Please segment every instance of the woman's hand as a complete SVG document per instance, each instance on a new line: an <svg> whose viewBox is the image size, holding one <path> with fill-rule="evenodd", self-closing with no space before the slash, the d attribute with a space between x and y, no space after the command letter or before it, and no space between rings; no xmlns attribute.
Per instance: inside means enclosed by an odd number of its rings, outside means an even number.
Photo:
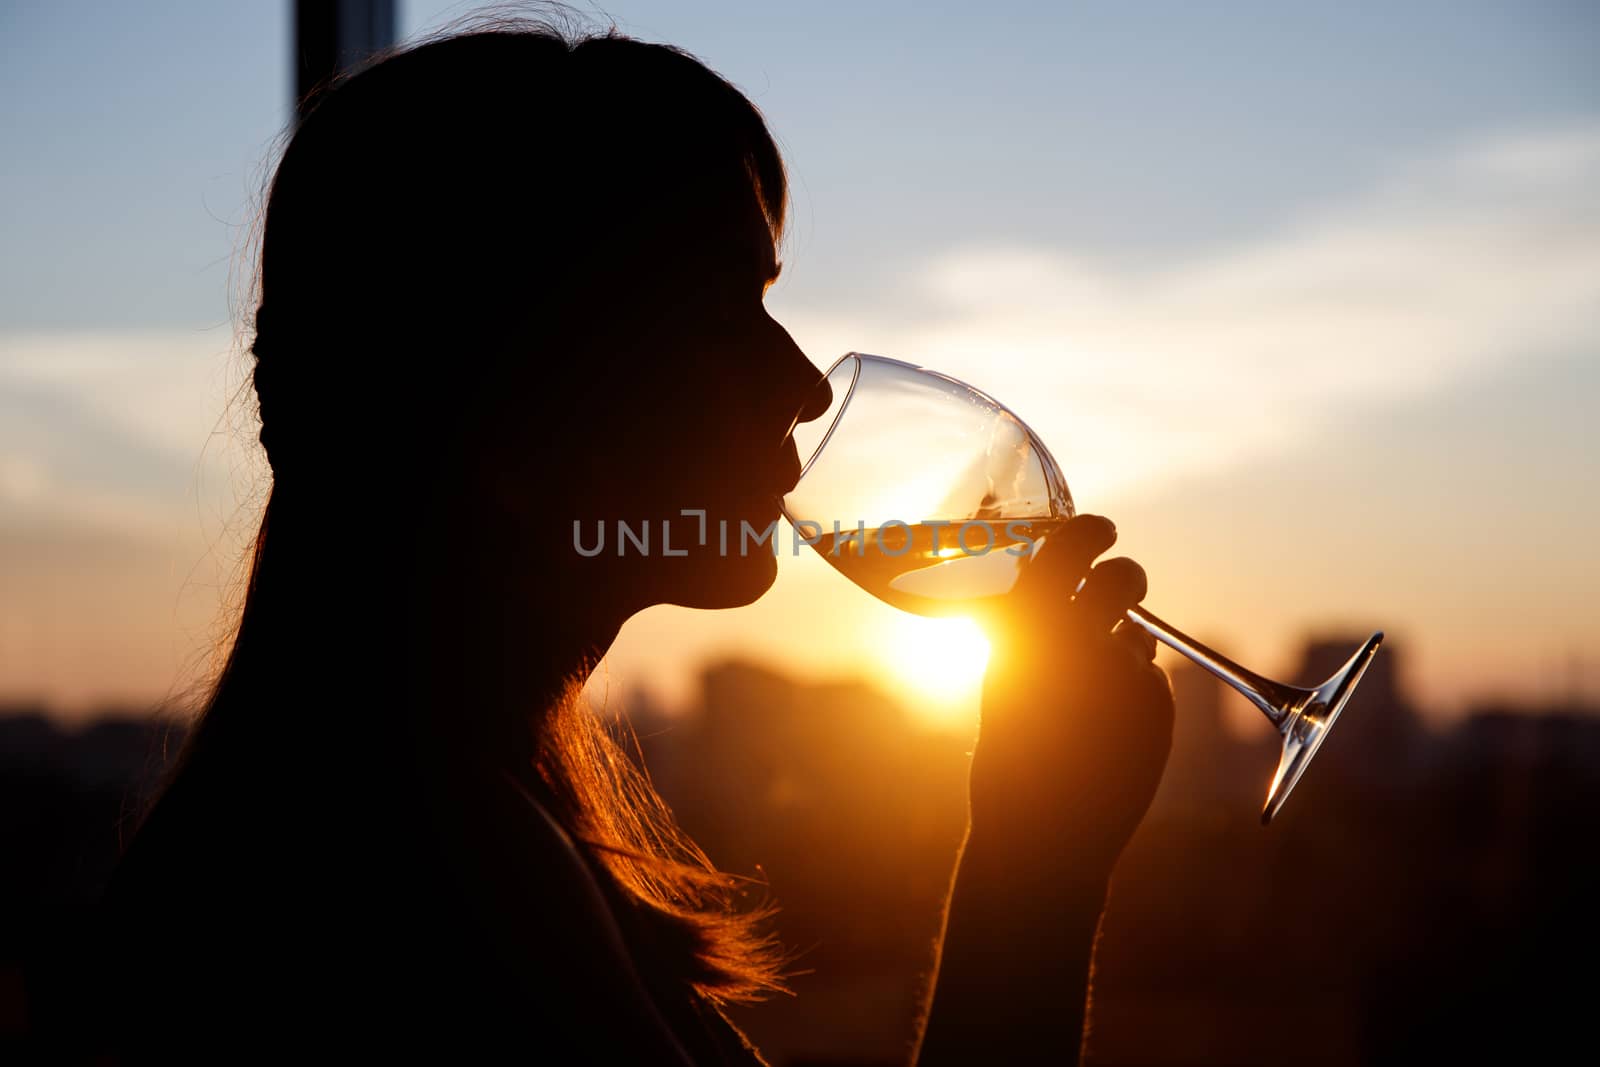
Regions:
<svg viewBox="0 0 1600 1067"><path fill-rule="evenodd" d="M1003 866L1008 878L1037 885L1104 882L1154 797L1170 748L1174 708L1168 678L1153 664L1154 640L1122 616L1146 594L1145 572L1131 560L1119 557L1091 565L1116 539L1114 524L1098 516L1079 516L1048 537L987 623L995 646L984 685L981 732L971 771L971 824L969 850Z"/></svg>
<svg viewBox="0 0 1600 1067"><path fill-rule="evenodd" d="M1127 558L1091 565L1115 540L1114 526L1102 517L1084 516L1068 522L1040 547L1016 586L985 619L995 644L984 686L981 733L970 773L971 822L946 914L940 958L917 1061L921 1067L978 1063L1078 1062L1094 940L1112 868L1152 800L1170 748L1174 704L1166 676L1153 665L1154 640L1121 618L1146 593L1144 571Z"/></svg>

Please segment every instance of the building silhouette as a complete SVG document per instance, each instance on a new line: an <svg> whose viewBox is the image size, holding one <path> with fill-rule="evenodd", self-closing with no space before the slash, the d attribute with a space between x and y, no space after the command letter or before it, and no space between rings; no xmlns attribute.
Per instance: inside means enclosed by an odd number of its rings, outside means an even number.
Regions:
<svg viewBox="0 0 1600 1067"><path fill-rule="evenodd" d="M1114 878L1096 964L1091 1064L1353 1064L1550 1059L1585 1039L1587 986L1571 969L1600 947L1592 913L1600 882L1592 845L1600 836L1600 710L1565 702L1549 707L1479 706L1448 730L1425 729L1401 685L1404 646L1386 646L1283 814L1265 831L1256 820L1277 757L1278 737L1266 721L1233 724L1228 702L1240 699L1199 669L1180 663L1171 673L1178 712L1168 775ZM723 870L751 878L744 899L778 904L778 937L796 953L795 995L736 1014L775 1065L902 1063L929 971L942 902L965 823L970 738L923 730L899 702L865 683L801 684L757 663L711 664L694 705L669 714L638 693L622 702L647 770L684 825ZM71 990L87 951L84 923L143 793L182 738L173 724L117 718L69 731L38 708L13 708L0 716L0 899L11 921L0 928L0 1061L47 1059L47 1037L80 1026ZM1342 663L1357 641L1335 637L1309 642L1292 681L1318 681ZM996 997L1020 977L995 960ZM299 724L306 746L317 744L317 723Z"/></svg>

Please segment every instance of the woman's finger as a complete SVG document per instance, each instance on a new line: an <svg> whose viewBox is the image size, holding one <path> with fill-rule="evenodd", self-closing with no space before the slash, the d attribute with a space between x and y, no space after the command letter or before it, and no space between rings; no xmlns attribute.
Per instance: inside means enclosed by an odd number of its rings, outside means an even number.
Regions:
<svg viewBox="0 0 1600 1067"><path fill-rule="evenodd" d="M1147 580L1144 570L1134 561L1125 557L1118 557L1103 562L1093 568L1075 599L1075 612L1079 621L1097 631L1108 631L1125 615L1126 611L1142 600L1147 591Z"/></svg>
<svg viewBox="0 0 1600 1067"><path fill-rule="evenodd" d="M1050 534L1035 550L1017 583L1017 592L1024 596L1037 595L1052 598L1070 597L1080 581L1089 571L1094 559L1113 545L1117 536L1114 524L1108 519L1095 515L1082 515L1072 519Z"/></svg>
<svg viewBox="0 0 1600 1067"><path fill-rule="evenodd" d="M1142 660L1153 662L1157 646L1156 638L1143 628L1124 618L1113 629L1113 636L1133 649Z"/></svg>

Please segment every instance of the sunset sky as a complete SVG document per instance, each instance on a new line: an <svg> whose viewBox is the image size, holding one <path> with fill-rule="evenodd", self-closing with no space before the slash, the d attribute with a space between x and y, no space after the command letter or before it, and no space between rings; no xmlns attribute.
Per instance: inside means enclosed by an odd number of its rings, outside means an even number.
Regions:
<svg viewBox="0 0 1600 1067"><path fill-rule="evenodd" d="M1032 425L1061 462L1081 510L1109 515L1151 578L1150 607L1264 673L1290 672L1305 636L1387 630L1407 684L1430 712L1448 718L1476 698L1600 698L1600 493L1600 430L1600 12L1584 3L1242 4L764 4L614 0L605 10L623 31L684 46L751 94L779 137L793 176L794 226L769 306L821 369L851 348L922 363L983 387ZM235 332L248 265L239 258L289 105L289 4L182 2L153 6L23 3L0 8L0 702L36 698L74 715L105 701L153 701L195 679L211 651L265 474L254 443ZM962 715L983 654L962 624L916 621L872 600L810 556L784 556L773 593L739 613L654 609L629 623L596 688L682 701L708 656L750 654L811 678L866 671L915 701ZM415 2L401 7L408 34L472 8ZM384 516L349 534L352 567Z"/></svg>

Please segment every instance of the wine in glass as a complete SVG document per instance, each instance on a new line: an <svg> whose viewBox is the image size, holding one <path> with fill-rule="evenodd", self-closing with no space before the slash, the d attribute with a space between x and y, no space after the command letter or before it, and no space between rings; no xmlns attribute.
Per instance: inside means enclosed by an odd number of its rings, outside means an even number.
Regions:
<svg viewBox="0 0 1600 1067"><path fill-rule="evenodd" d="M1075 516L1074 504L1059 466L1032 430L999 402L965 383L918 366L877 356L849 353L825 375L833 394L830 408L821 418L795 426L794 435L803 466L800 480L782 502L785 515L831 566L886 603L916 614L936 616L960 613L1009 591L1038 543ZM1375 632L1330 679L1310 689L1273 682L1216 653L1140 606L1126 612L1128 619L1238 690L1278 728L1284 747L1260 817L1265 825L1279 811L1330 731L1384 637Z"/></svg>

